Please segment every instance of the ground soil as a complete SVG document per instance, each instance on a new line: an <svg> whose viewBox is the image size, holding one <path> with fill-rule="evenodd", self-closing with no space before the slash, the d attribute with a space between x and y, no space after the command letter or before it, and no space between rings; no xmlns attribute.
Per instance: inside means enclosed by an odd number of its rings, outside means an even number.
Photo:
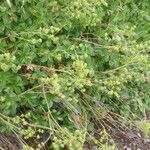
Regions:
<svg viewBox="0 0 150 150"><path fill-rule="evenodd" d="M111 145L113 141L114 142L116 143L116 150L150 150L150 137L146 139L142 132L138 131L139 130L130 129L126 127L122 126L114 119L112 120L105 119L102 121L107 130L110 135L111 139L110 138L109 142ZM11 137L3 135L5 134L0 133L0 150L21 150L21 147L19 141L16 137ZM86 144L84 150L97 150L99 149L95 146L97 145L89 144L90 143ZM97 131L101 129L101 125L99 123L95 123L96 132ZM150 120L150 113L149 113L147 118L149 122ZM97 136L96 133L95 131L95 136ZM46 149L48 150L47 148L43 148L46 150Z"/></svg>
<svg viewBox="0 0 150 150"><path fill-rule="evenodd" d="M18 145L19 143L16 137L11 137L3 135L5 134L0 133L0 150L19 150L19 147L21 146Z"/></svg>
<svg viewBox="0 0 150 150"><path fill-rule="evenodd" d="M150 150L150 139L146 139L142 133L136 130L131 130L127 129L122 132L118 129L113 129L110 134L115 143L116 143L117 147L118 150Z"/></svg>

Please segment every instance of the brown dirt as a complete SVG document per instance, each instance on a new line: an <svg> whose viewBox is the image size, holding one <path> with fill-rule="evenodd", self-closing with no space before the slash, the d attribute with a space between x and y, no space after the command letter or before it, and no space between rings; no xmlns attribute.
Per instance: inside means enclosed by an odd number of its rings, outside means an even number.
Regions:
<svg viewBox="0 0 150 150"><path fill-rule="evenodd" d="M102 123L104 127L105 126L107 131L110 135L111 139L109 140L109 144L115 143L117 147L116 146L116 150L150 150L150 137L146 139L143 134L139 131L138 130L130 129L119 124L118 123L115 118L111 117L114 119L103 119L101 122L101 124L96 122L95 125L95 135L93 136L97 137L99 136L98 132L102 130ZM4 136L1 132L0 135L0 150L21 150L20 142L19 142L15 136L13 137ZM98 149L95 145L91 144L85 144L85 146L84 150L98 150ZM149 122L150 120L150 113L149 113L147 118ZM49 149L45 148L46 149L48 150Z"/></svg>
<svg viewBox="0 0 150 150"><path fill-rule="evenodd" d="M0 134L0 150L19 150L19 147L21 146L18 145L19 143L15 137L8 137L7 135L7 137L1 133Z"/></svg>
<svg viewBox="0 0 150 150"><path fill-rule="evenodd" d="M145 138L144 134L140 131L133 129L129 129L128 127L124 126L122 126L114 115L115 114L111 114L111 117L106 119L103 119L100 124L98 123L95 124L95 128L99 130L101 127L102 129L102 125L106 127L105 128L109 134L111 138L109 143L112 144L113 142L117 145L116 150L150 150L150 137L146 138ZM148 113L147 116L147 121L150 121L150 113ZM91 150L92 150L92 148L88 149Z"/></svg>
<svg viewBox="0 0 150 150"><path fill-rule="evenodd" d="M113 129L110 134L117 146L118 150L150 150L150 139L145 139L142 133L138 131L134 130L131 130L127 129L123 131L125 132L121 132L117 129Z"/></svg>

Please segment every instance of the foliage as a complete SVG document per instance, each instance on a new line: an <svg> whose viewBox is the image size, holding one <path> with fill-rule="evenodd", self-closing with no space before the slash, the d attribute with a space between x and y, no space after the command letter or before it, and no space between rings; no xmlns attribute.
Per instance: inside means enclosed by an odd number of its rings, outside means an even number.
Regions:
<svg viewBox="0 0 150 150"><path fill-rule="evenodd" d="M24 139L33 138L37 140L43 138L43 133L48 132L48 137L52 142L55 149L61 149L61 147L67 147L71 150L76 149L83 149L83 145L92 125L91 121L94 117L98 120L106 116L109 111L112 111L127 119L147 112L150 105L150 79L149 72L150 68L149 47L150 42L149 35L150 26L147 22L150 20L149 13L149 0L144 0L140 2L136 0L75 0L55 0L51 1L47 0L20 0L8 1L2 0L0 3L0 83L0 117L1 121L0 126L1 131L8 133L10 131L14 132ZM29 146L24 146L26 150ZM39 147L45 145L42 143Z"/></svg>
<svg viewBox="0 0 150 150"><path fill-rule="evenodd" d="M150 124L147 120L144 120L137 122L137 125L139 129L143 132L145 137L148 138L150 134Z"/></svg>

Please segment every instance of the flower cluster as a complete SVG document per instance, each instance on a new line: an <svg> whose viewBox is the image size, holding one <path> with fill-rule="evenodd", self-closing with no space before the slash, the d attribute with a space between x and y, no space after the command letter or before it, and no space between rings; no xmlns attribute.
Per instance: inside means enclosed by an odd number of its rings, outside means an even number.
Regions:
<svg viewBox="0 0 150 150"><path fill-rule="evenodd" d="M73 133L68 131L70 130L66 129L68 128L63 128L62 131L61 137L57 137L55 136L53 140L54 140L54 141L53 145L54 149L59 150L61 148L65 148L63 147L67 146L69 150L74 150L78 149L79 150L83 150L83 146L85 137L85 133L83 131L77 130Z"/></svg>
<svg viewBox="0 0 150 150"><path fill-rule="evenodd" d="M16 62L16 57L15 56L10 54L11 53L4 53L6 54L1 54L0 57L0 65L1 71L2 69L5 73L6 72L10 70L16 73L21 67L20 66L15 64Z"/></svg>

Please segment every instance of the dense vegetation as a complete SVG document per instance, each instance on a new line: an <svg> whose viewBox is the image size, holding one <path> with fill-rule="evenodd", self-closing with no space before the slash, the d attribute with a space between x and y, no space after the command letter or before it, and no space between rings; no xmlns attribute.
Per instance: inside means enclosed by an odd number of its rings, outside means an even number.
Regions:
<svg viewBox="0 0 150 150"><path fill-rule="evenodd" d="M84 143L89 140L96 143L100 148L105 150L102 140L93 136L94 126L94 122L101 122L101 119L108 118L110 111L118 115L123 124L130 126L134 126L138 117L139 128L142 128L138 116L146 117L146 113L150 107L150 65L149 50L150 38L149 34L150 25L149 0L68 0L13 0L12 2L8 0L2 0L0 3L0 91L0 131L6 134L16 134L24 141L32 140L39 143L36 148L41 148L44 144L48 142L49 149L63 149L64 146L70 150L83 150ZM25 144L23 145L24 150L33 149ZM150 129L148 122L145 122L146 129ZM106 136L105 129L103 136ZM47 140L42 140L44 136Z"/></svg>

